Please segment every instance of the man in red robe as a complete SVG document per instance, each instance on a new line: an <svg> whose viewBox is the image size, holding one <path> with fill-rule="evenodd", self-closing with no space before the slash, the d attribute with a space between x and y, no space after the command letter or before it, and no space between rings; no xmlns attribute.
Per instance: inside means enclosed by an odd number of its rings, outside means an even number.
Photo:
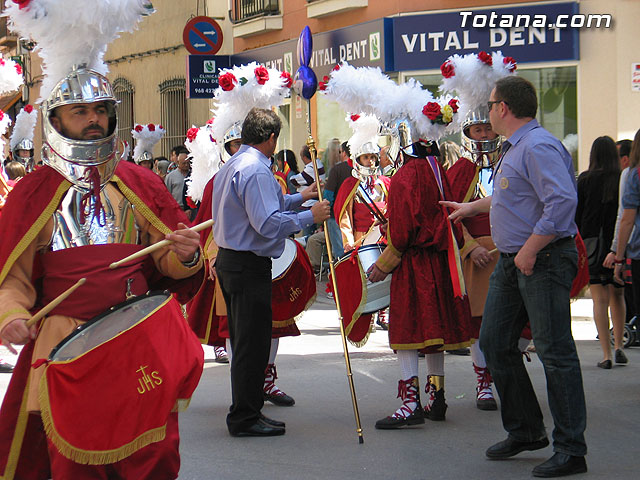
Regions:
<svg viewBox="0 0 640 480"><path fill-rule="evenodd" d="M387 248L369 271L369 280L373 282L382 280L392 271L389 334L390 347L397 351L402 373L398 386L399 396L404 402L393 414L378 421L375 427L379 429L395 429L406 425L423 424L425 418L436 421L445 419L446 405L444 395L444 350L469 346L469 328L470 316L469 305L459 273L458 242L462 241L462 231L448 220L446 210L437 202L452 195L442 168L434 157L429 155L431 146L419 142L413 145L414 156L404 154L404 164L392 178L388 202ZM418 352L426 353L428 375L425 390L427 400L423 410L420 400L418 376Z"/></svg>
<svg viewBox="0 0 640 480"><path fill-rule="evenodd" d="M58 84L43 106L45 166L25 177L14 189L4 208L0 224L3 240L0 246L0 339L13 351L12 343L24 345L0 412L0 471L2 478L87 478L113 471L126 478L176 479L179 469L177 412L146 412L149 418L160 415L164 423L162 435L143 431L146 441L136 444L120 445L115 438L113 449L108 452L82 451L82 444L73 446L84 461L76 462L61 443L59 433L48 428L46 441L40 414L42 396L40 379L48 366L42 362L59 343L77 327L132 295L141 295L152 289L172 288L184 303L197 287L202 266L197 234L186 228L187 219L157 176L150 171L120 160L123 150L116 131L115 97L106 78L95 72L81 68L73 71ZM189 330L185 343L180 345L186 362L173 368L186 369L184 381L195 387L202 371L202 349ZM86 277L86 283L49 313L39 326L26 326L30 316L72 285L81 277ZM110 263L166 238L173 244L116 269L109 269ZM65 103L64 98L83 98L65 91L86 82L103 85L105 89L84 103ZM184 325L184 319L174 307L171 319L177 325ZM97 429L101 420L100 405L86 405L96 412ZM77 156L78 150L92 156L93 162ZM69 153L64 158L58 155L60 151ZM84 149L74 150L80 144Z"/></svg>

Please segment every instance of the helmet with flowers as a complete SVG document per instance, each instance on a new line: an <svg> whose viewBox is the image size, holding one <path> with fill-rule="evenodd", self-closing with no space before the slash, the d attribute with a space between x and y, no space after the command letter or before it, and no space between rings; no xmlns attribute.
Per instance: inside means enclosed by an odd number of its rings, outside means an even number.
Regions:
<svg viewBox="0 0 640 480"><path fill-rule="evenodd" d="M214 120L211 127L211 131L214 139L223 141L224 149L222 153L225 161L231 156L228 147L230 142L241 138L241 125L249 111L254 107L258 108L269 109L282 105L289 94L293 81L290 73L271 68L267 68L254 62L248 64L221 70L218 81L219 85L215 92L215 106L212 110Z"/></svg>
<svg viewBox="0 0 640 480"><path fill-rule="evenodd" d="M165 135L165 130L162 125L156 125L152 123L146 125L136 124L132 131L131 131L135 144L133 155L134 162L139 165L143 162L150 162L151 166L153 159L153 148L161 139Z"/></svg>
<svg viewBox="0 0 640 480"><path fill-rule="evenodd" d="M380 128L380 123L377 118L373 115L364 114L360 115L355 114L347 117L348 122L353 131L353 134L348 141L349 148L353 162L353 166L352 175L362 181L366 181L370 177L380 174L380 147L378 144L378 135Z"/></svg>
<svg viewBox="0 0 640 480"><path fill-rule="evenodd" d="M142 17L155 11L149 0L85 0L80 9L75 0L15 0L6 2L5 13L8 17L11 28L22 37L33 40L43 63L43 80L38 101L41 105L43 132L43 162L55 169L82 191L96 190L96 178L100 179L100 188L111 178L124 152L124 143L117 138L117 127L116 100L111 85L105 76L108 70L103 58L108 44L122 32L133 30ZM69 138L63 128L54 127L57 108L70 105L97 106L103 109L108 117L108 127L103 137L96 139L81 139ZM68 32L73 32L74 37L83 41L70 41Z"/></svg>
<svg viewBox="0 0 640 480"><path fill-rule="evenodd" d="M489 125L489 111L487 105L492 90L496 81L506 76L514 74L516 67L516 61L510 57L504 57L501 52L493 52L492 54L482 51L477 54L453 55L446 60L441 67L443 78L441 83L440 90L447 93L456 92L460 99L460 110L463 119L461 123L463 153L477 164L484 168L491 167L497 160L501 143L501 136L488 139L473 139L471 130L476 125Z"/></svg>
<svg viewBox="0 0 640 480"><path fill-rule="evenodd" d="M0 95L12 92L18 90L23 83L22 69L19 64L10 59L4 59L0 57ZM5 142L3 137L12 122L9 116L0 109L0 151L4 148ZM18 143L22 138L19 140L15 136L17 128L19 132L26 129L16 126L10 140L10 146L12 151L14 146L14 138L16 138L15 143ZM31 136L23 135L25 139L32 139L34 133L31 133ZM33 142L27 150L33 150ZM16 117L21 118L23 112ZM34 130L32 125L31 130ZM33 124L35 126L35 119Z"/></svg>
<svg viewBox="0 0 640 480"><path fill-rule="evenodd" d="M219 169L222 164L221 152L217 143L211 133L211 127L214 119L210 119L204 126L198 127L193 127L188 130L185 145L189 152L189 158L191 162L191 174L187 182L187 194L192 200L197 202L202 200L205 187L211 178Z"/></svg>
<svg viewBox="0 0 640 480"><path fill-rule="evenodd" d="M20 162L24 166L27 173L32 172L35 166L34 155L34 145L33 141L34 131L37 120L37 111L30 105L26 105L16 116L15 124L10 139L10 149L13 160ZM28 155L20 155L21 151L26 152Z"/></svg>
<svg viewBox="0 0 640 480"><path fill-rule="evenodd" d="M401 158L398 154L400 150L412 144L412 134L426 139L437 140L442 136L454 132L459 128L457 99L448 95L435 100L430 92L422 88L421 84L412 78L401 84L397 84L378 68L364 67L354 67L345 63L334 68L330 75L324 78L319 88L328 98L338 103L348 112L355 112L375 116L379 122L378 136L390 136L389 156L396 166L400 166Z"/></svg>

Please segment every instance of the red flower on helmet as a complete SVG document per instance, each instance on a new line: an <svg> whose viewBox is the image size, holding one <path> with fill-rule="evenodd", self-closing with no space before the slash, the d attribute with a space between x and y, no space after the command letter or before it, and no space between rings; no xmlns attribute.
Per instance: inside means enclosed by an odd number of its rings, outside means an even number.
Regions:
<svg viewBox="0 0 640 480"><path fill-rule="evenodd" d="M447 60L440 67L442 75L446 78L450 78L454 76L455 76L455 68L453 64L449 61Z"/></svg>
<svg viewBox="0 0 640 480"><path fill-rule="evenodd" d="M258 84L263 85L269 80L269 74L267 69L263 66L258 66L260 67L255 68L254 73L256 77Z"/></svg>
<svg viewBox="0 0 640 480"><path fill-rule="evenodd" d="M148 130L152 132L155 131L156 128L154 124L152 123L151 123L147 125L148 129Z"/></svg>
<svg viewBox="0 0 640 480"><path fill-rule="evenodd" d="M320 81L318 85L318 90L323 91L325 91L327 87L327 84L328 83Z"/></svg>
<svg viewBox="0 0 640 480"><path fill-rule="evenodd" d="M25 8L29 4L31 0L13 0L13 3L19 5L19 9L21 9Z"/></svg>
<svg viewBox="0 0 640 480"><path fill-rule="evenodd" d="M231 72L227 72L219 77L218 83L222 90L226 91L230 91L234 88L237 83L237 79Z"/></svg>
<svg viewBox="0 0 640 480"><path fill-rule="evenodd" d="M17 62L15 65L16 73L17 71L18 75L22 75L22 68Z"/></svg>
<svg viewBox="0 0 640 480"><path fill-rule="evenodd" d="M207 122L206 121L207 125L212 125L214 121L214 117L210 118Z"/></svg>
<svg viewBox="0 0 640 480"><path fill-rule="evenodd" d="M341 69L339 68L341 68L339 64L337 64L333 67L332 71L337 71Z"/></svg>
<svg viewBox="0 0 640 480"><path fill-rule="evenodd" d="M428 102L423 108L422 113L430 119L430 120L435 121L441 113L441 109L439 104L435 102Z"/></svg>
<svg viewBox="0 0 640 480"><path fill-rule="evenodd" d="M0 112L0 120L2 120L3 119L5 114L4 113L1 109Z"/></svg>
<svg viewBox="0 0 640 480"><path fill-rule="evenodd" d="M191 142L193 142L196 138L199 130L197 127L193 127L188 130L186 135L188 140Z"/></svg>
<svg viewBox="0 0 640 480"><path fill-rule="evenodd" d="M24 107L24 111L29 114L33 111L33 106L29 104L28 104Z"/></svg>
<svg viewBox="0 0 640 480"><path fill-rule="evenodd" d="M293 84L293 79L290 73L286 71L283 71L280 76L282 78L285 80L285 85L287 88L291 88Z"/></svg>
<svg viewBox="0 0 640 480"><path fill-rule="evenodd" d="M134 130L137 132L142 132L144 128L142 125L138 124L134 127Z"/></svg>
<svg viewBox="0 0 640 480"><path fill-rule="evenodd" d="M350 119L354 122L356 122L360 117L360 115L356 114L354 114L350 116Z"/></svg>
<svg viewBox="0 0 640 480"><path fill-rule="evenodd" d="M158 125L158 127L160 130L164 130L164 127L162 125Z"/></svg>
<svg viewBox="0 0 640 480"><path fill-rule="evenodd" d="M507 67L510 72L514 72L517 68L517 64L514 58L512 57L504 57L503 62ZM511 66L508 65L511 64Z"/></svg>
<svg viewBox="0 0 640 480"><path fill-rule="evenodd" d="M484 63L490 66L492 66L493 61L491 55L489 55L486 51L482 51L478 53L478 58Z"/></svg>
<svg viewBox="0 0 640 480"><path fill-rule="evenodd" d="M454 113L457 113L459 107L457 99L451 99L448 103L449 107L450 105Z"/></svg>

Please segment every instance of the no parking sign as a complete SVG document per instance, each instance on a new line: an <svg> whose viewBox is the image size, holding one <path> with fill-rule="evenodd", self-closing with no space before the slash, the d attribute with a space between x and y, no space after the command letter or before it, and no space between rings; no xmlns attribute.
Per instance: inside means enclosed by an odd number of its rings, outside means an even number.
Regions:
<svg viewBox="0 0 640 480"><path fill-rule="evenodd" d="M197 16L188 21L183 31L183 42L189 53L196 55L214 55L220 50L223 40L223 35L220 25L214 19L204 16Z"/></svg>

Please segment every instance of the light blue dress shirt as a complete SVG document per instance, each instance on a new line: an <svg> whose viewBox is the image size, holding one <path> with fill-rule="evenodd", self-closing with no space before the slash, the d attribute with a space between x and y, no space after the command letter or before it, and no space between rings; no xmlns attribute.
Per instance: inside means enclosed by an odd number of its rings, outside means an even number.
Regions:
<svg viewBox="0 0 640 480"><path fill-rule="evenodd" d="M302 194L284 195L270 168L271 161L255 148L243 144L236 154L222 166L214 178L212 203L213 235L218 246L238 251L250 251L259 256L268 257L277 257L282 254L286 238L313 223L313 216L310 210L298 213L289 211L302 205Z"/></svg>
<svg viewBox="0 0 640 480"><path fill-rule="evenodd" d="M534 119L518 129L507 141L510 145L497 168L494 181L490 215L492 238L499 251L505 253L517 253L532 234L543 235L555 235L557 239L577 234L577 229L574 220L577 203L577 189L575 175L571 157L560 141L539 125L538 121Z"/></svg>
<svg viewBox="0 0 640 480"><path fill-rule="evenodd" d="M622 205L623 209L636 209L640 208L640 181L638 169L629 167L622 199ZM640 260L640 215L637 211L634 222L634 227L628 242L626 252L626 257L635 260Z"/></svg>

